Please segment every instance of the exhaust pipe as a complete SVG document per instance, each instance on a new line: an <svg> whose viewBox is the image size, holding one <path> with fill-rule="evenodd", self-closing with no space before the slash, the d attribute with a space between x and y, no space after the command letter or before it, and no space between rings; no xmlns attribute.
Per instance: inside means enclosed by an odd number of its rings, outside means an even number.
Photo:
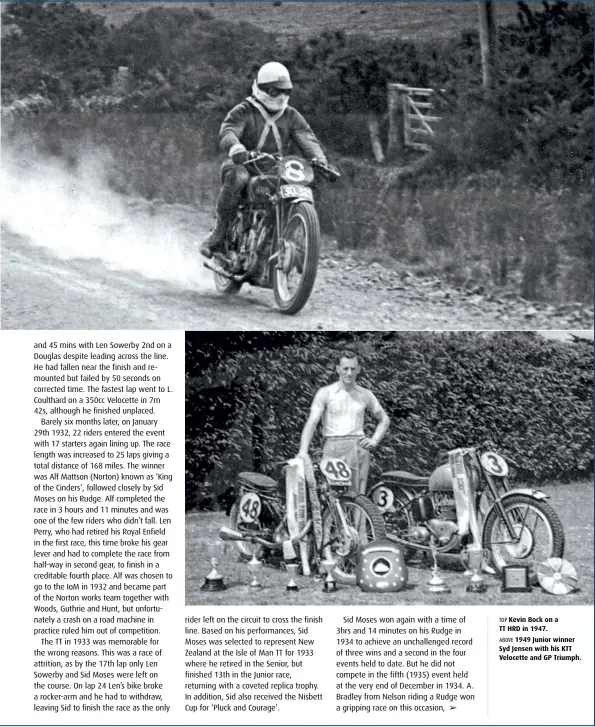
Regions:
<svg viewBox="0 0 595 727"><path fill-rule="evenodd" d="M227 541L242 541L251 538L246 538L238 531L230 528L226 526L222 526L219 532L219 536L222 540Z"/></svg>

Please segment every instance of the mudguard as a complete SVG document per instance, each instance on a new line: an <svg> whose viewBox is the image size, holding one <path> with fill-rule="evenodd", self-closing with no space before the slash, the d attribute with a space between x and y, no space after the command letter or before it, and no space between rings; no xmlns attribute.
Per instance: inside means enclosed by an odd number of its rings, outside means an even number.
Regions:
<svg viewBox="0 0 595 727"><path fill-rule="evenodd" d="M541 491L529 488L516 488L506 492L493 503L487 511L488 512L482 513L483 521L485 522L496 505L500 503L505 502L507 498L517 494L524 494L533 497L537 500L546 500L550 497Z"/></svg>

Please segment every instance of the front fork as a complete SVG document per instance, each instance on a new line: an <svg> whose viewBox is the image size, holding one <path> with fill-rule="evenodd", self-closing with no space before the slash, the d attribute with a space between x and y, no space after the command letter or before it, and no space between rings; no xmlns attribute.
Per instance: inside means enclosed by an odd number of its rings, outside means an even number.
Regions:
<svg viewBox="0 0 595 727"><path fill-rule="evenodd" d="M335 540L341 542L341 549L337 551L339 555L346 557L350 554L359 543L359 536L357 528L348 523L346 516L339 499L333 495L328 498L327 504L331 517L337 528L337 536ZM332 541L323 544L323 549L326 545L330 545ZM355 523L356 527L359 524Z"/></svg>
<svg viewBox="0 0 595 727"><path fill-rule="evenodd" d="M281 235L281 231L284 230L285 224L285 211L284 206L279 199L275 203L275 232L273 240L272 253L268 262L272 272L272 266L281 267L279 263L282 256L283 241Z"/></svg>

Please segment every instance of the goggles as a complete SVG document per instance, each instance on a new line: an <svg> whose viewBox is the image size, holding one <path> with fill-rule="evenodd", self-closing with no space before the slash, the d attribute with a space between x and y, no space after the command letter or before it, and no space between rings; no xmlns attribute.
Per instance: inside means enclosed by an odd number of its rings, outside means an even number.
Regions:
<svg viewBox="0 0 595 727"><path fill-rule="evenodd" d="M291 94L291 89L282 89L275 87L267 87L263 85L258 86L259 89L270 96L272 98L276 98L282 95L289 97Z"/></svg>

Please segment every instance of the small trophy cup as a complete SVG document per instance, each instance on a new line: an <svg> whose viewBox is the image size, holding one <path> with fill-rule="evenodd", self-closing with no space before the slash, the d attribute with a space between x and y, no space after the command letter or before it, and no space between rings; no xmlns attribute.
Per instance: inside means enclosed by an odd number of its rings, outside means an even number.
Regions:
<svg viewBox="0 0 595 727"><path fill-rule="evenodd" d="M450 593L451 591L440 575L436 557L437 553L436 542L432 536L431 545L431 549L433 561L432 572L432 577L428 582L426 588L428 592L435 593Z"/></svg>
<svg viewBox="0 0 595 727"><path fill-rule="evenodd" d="M327 574L325 580L323 584L323 592L328 593L335 592L337 588L336 582L333 577L332 572L335 568L336 562L335 560L329 558L321 561L320 565Z"/></svg>
<svg viewBox="0 0 595 727"><path fill-rule="evenodd" d="M259 590L263 587L258 579L258 575L263 567L262 561L258 559L255 551L254 551L251 559L248 563L247 566L252 575L252 580L249 585L250 589L255 590Z"/></svg>
<svg viewBox="0 0 595 727"><path fill-rule="evenodd" d="M299 591L299 587L295 581L295 577L298 571L299 564L294 562L292 563L286 563L285 566L290 579L286 586L286 592L295 592Z"/></svg>
<svg viewBox="0 0 595 727"><path fill-rule="evenodd" d="M467 592L474 593L484 593L487 589L481 573L485 552L481 545L474 543L467 546L468 571L472 574L466 589Z"/></svg>
<svg viewBox="0 0 595 727"><path fill-rule="evenodd" d="M207 548L207 554L212 568L210 572L206 575L204 584L201 586L201 590L214 592L226 590L227 587L224 583L223 578L216 568L219 564L220 557L224 551L225 544L221 542L217 542L210 544Z"/></svg>

